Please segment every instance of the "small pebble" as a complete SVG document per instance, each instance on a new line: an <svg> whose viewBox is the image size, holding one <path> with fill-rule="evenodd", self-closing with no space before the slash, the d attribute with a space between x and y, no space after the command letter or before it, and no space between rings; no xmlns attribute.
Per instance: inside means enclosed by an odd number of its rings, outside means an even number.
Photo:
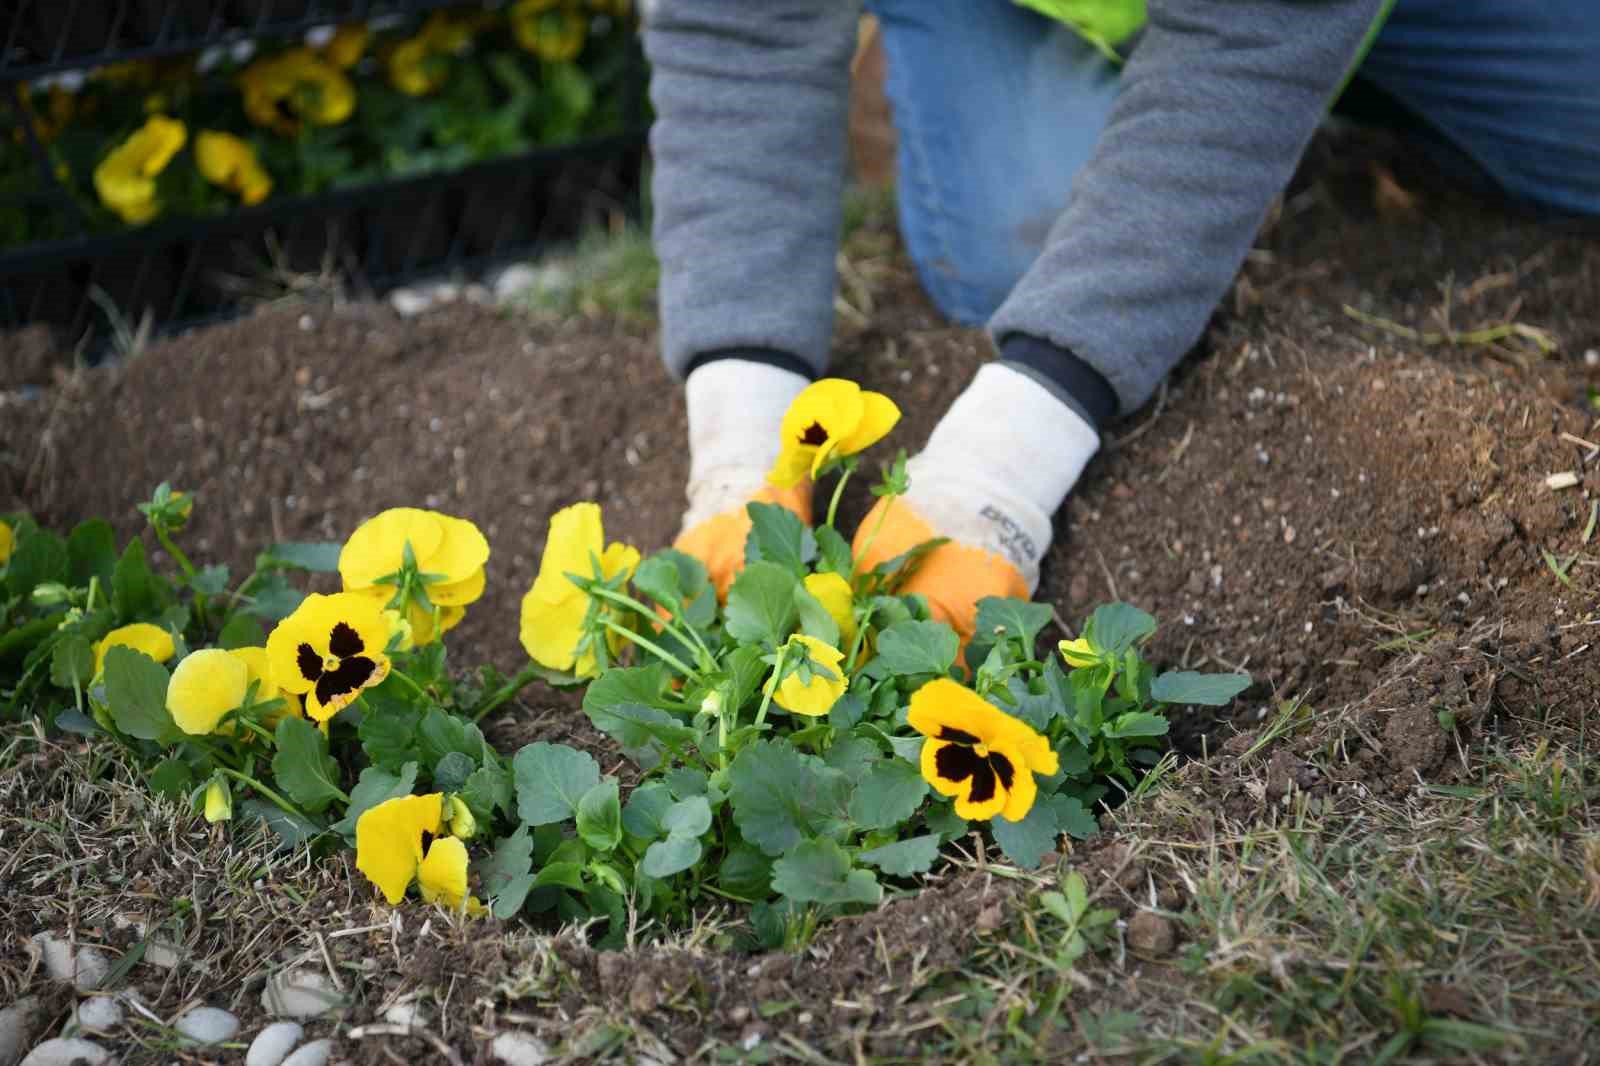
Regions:
<svg viewBox="0 0 1600 1066"><path fill-rule="evenodd" d="M249 1047L245 1062L246 1066L279 1066L300 1041L304 1032L300 1024L290 1021L272 1023L260 1031Z"/></svg>
<svg viewBox="0 0 1600 1066"><path fill-rule="evenodd" d="M91 991L100 987L110 973L111 961L103 952L91 947L81 947L75 952L69 942L47 932L36 934L33 940L40 948L47 973L55 980L73 983L80 991Z"/></svg>
<svg viewBox="0 0 1600 1066"><path fill-rule="evenodd" d="M325 1066L331 1055L333 1044L331 1039L323 1038L306 1043L282 1062L281 1066Z"/></svg>
<svg viewBox="0 0 1600 1066"><path fill-rule="evenodd" d="M79 1038L54 1038L37 1045L22 1061L21 1066L100 1066L110 1060L110 1053L94 1042Z"/></svg>
<svg viewBox="0 0 1600 1066"><path fill-rule="evenodd" d="M391 306L401 317L414 317L428 310L433 303L427 294L406 288L399 288L390 293L389 300Z"/></svg>
<svg viewBox="0 0 1600 1066"><path fill-rule="evenodd" d="M177 1020L174 1027L183 1035L202 1044L216 1044L227 1040L236 1034L239 1028L238 1019L230 1012L215 1007L202 1006L190 1010Z"/></svg>
<svg viewBox="0 0 1600 1066"><path fill-rule="evenodd" d="M40 1016L40 999L36 996L26 996L0 1011L0 1066L10 1066L20 1059L34 1032L43 1020Z"/></svg>
<svg viewBox="0 0 1600 1066"><path fill-rule="evenodd" d="M500 1033L494 1039L491 1046L491 1051L495 1059L510 1066L540 1066L550 1058L549 1048L544 1042L529 1034L514 1031Z"/></svg>
<svg viewBox="0 0 1600 1066"><path fill-rule="evenodd" d="M122 1006L116 999L105 996L97 996L86 1000L79 1004L76 1010L77 1023L81 1028L91 1031L104 1031L113 1029L121 1025L124 1019L124 1011Z"/></svg>
<svg viewBox="0 0 1600 1066"><path fill-rule="evenodd" d="M536 274L533 268L526 264L515 264L502 271L492 282L494 297L498 302L504 302L519 295L533 284L536 278Z"/></svg>
<svg viewBox="0 0 1600 1066"><path fill-rule="evenodd" d="M1150 911L1140 911L1130 920L1128 928L1128 941L1131 948L1142 953L1155 956L1164 956L1172 951L1176 942L1176 931L1173 924L1169 919Z"/></svg>
<svg viewBox="0 0 1600 1066"><path fill-rule="evenodd" d="M422 1027L427 1025L429 1021L428 1013L423 1006L415 1002L404 1002L394 1004L385 1011L383 1016L385 1021L391 1024L412 1027Z"/></svg>
<svg viewBox="0 0 1600 1066"><path fill-rule="evenodd" d="M296 970L277 974L269 978L263 990L261 1000L263 1007L273 1015L292 1018L307 1018L317 1016L342 1005L343 999L324 974L309 970Z"/></svg>

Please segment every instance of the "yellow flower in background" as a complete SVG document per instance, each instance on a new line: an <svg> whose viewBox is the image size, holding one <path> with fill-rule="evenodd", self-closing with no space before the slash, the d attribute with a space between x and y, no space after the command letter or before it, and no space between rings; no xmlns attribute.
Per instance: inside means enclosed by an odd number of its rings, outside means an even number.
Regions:
<svg viewBox="0 0 1600 1066"><path fill-rule="evenodd" d="M63 130L77 112L77 100L75 95L59 85L51 85L46 92L45 107L41 112L34 99L35 94L26 83L19 83L16 89L17 100L32 123L36 135L41 143L49 144ZM21 144L23 131L19 128L15 133L15 139Z"/></svg>
<svg viewBox="0 0 1600 1066"><path fill-rule="evenodd" d="M1073 640L1064 640L1059 642L1058 650L1067 664L1074 668L1093 667L1101 661L1099 654L1095 651L1086 638L1080 638Z"/></svg>
<svg viewBox="0 0 1600 1066"><path fill-rule="evenodd" d="M157 115L147 120L142 127L110 152L94 169L94 185L101 201L127 223L136 224L148 221L161 212L155 179L187 141L186 126L180 121Z"/></svg>
<svg viewBox="0 0 1600 1066"><path fill-rule="evenodd" d="M1047 738L1020 720L996 708L973 691L950 679L935 679L912 694L907 722L926 737L920 759L922 775L939 794L955 798L955 813L968 820L984 820L1000 815L1017 822L1028 814L1038 794L1034 774L1054 774L1060 763Z"/></svg>
<svg viewBox="0 0 1600 1066"><path fill-rule="evenodd" d="M271 731L286 717L304 718L302 699L299 694L284 691L273 676L267 648L258 646L248 646L227 650L229 654L244 664L247 671L247 682L256 684L254 703L261 704L278 698L283 701L283 707L262 713L261 725Z"/></svg>
<svg viewBox="0 0 1600 1066"><path fill-rule="evenodd" d="M327 62L341 70L348 70L359 62L364 54L371 35L368 27L360 22L340 26L329 41L321 50L321 55Z"/></svg>
<svg viewBox="0 0 1600 1066"><path fill-rule="evenodd" d="M319 126L334 126L345 122L354 111L356 99L354 87L343 71L307 47L295 47L273 56L258 59L241 72L239 80L245 113L256 124L286 135L294 135L303 121Z"/></svg>
<svg viewBox="0 0 1600 1066"><path fill-rule="evenodd" d="M362 523L341 548L339 568L345 591L366 594L382 607L402 610L410 641L416 646L427 645L460 622L468 605L481 597L486 585L485 567L491 551L481 531L470 521L437 512L412 508L391 508ZM393 602L401 587L408 543L421 584L410 590L404 605ZM419 590L439 613L436 627L434 614L417 596Z"/></svg>
<svg viewBox="0 0 1600 1066"><path fill-rule="evenodd" d="M197 169L206 180L238 195L244 205L258 204L269 195L273 186L272 180L259 162L255 148L247 142L229 133L206 130L196 136L195 155Z"/></svg>
<svg viewBox="0 0 1600 1066"><path fill-rule="evenodd" d="M806 576L802 583L807 592L817 599L840 629L840 646L847 649L852 645L855 638L857 627L853 612L853 595L849 582L842 576L833 572L823 572Z"/></svg>
<svg viewBox="0 0 1600 1066"><path fill-rule="evenodd" d="M94 645L94 674L97 679L102 674L107 651L113 646L125 646L144 653L160 664L172 658L176 650L174 640L168 631L149 623L134 623L113 630Z"/></svg>
<svg viewBox="0 0 1600 1066"><path fill-rule="evenodd" d="M625 17L631 9L631 0L588 0L588 5L590 9L602 14L617 18Z"/></svg>
<svg viewBox="0 0 1600 1066"><path fill-rule="evenodd" d="M392 666L385 652L391 632L380 602L365 593L340 593L332 595L310 594L289 617L279 622L268 638L266 649L272 677L285 692L305 694L305 711L309 717L323 724L354 700L363 689L383 682Z"/></svg>
<svg viewBox="0 0 1600 1066"><path fill-rule="evenodd" d="M545 62L565 62L573 60L581 53L587 33L588 21L581 12L568 8L554 8L545 0L519 0L509 11L513 34L519 45Z"/></svg>
<svg viewBox="0 0 1600 1066"><path fill-rule="evenodd" d="M233 811L231 790L226 781L220 778L213 778L207 787L204 798L204 816L207 822L214 824L218 822L231 820Z"/></svg>
<svg viewBox="0 0 1600 1066"><path fill-rule="evenodd" d="M447 80L451 68L446 58L464 53L471 45L473 26L469 22L451 17L448 13L441 11L431 15L417 34L395 46L388 56L387 65L390 84L399 91L411 96L424 96L437 91Z"/></svg>
<svg viewBox="0 0 1600 1066"><path fill-rule="evenodd" d="M567 579L567 573L612 580L620 576L631 576L641 557L637 549L618 542L605 547L600 506L585 501L560 510L553 516L538 575L521 603L521 642L532 659L547 667L586 676L597 674L597 658L592 648L578 649L585 636L584 624L592 598Z"/></svg>
<svg viewBox="0 0 1600 1066"><path fill-rule="evenodd" d="M901 412L886 395L862 390L855 382L829 377L811 384L796 397L783 417L779 455L767 479L777 487L793 487L809 476L815 478L830 459L854 455L882 439L898 422Z"/></svg>
<svg viewBox="0 0 1600 1066"><path fill-rule="evenodd" d="M841 666L844 657L841 651L818 639L805 635L797 634L790 637L789 644L801 644L806 650L813 665L808 680L802 678L801 672L792 672L782 681L774 695L774 702L780 707L793 713L814 717L827 714L835 703L845 692L847 685Z"/></svg>
<svg viewBox="0 0 1600 1066"><path fill-rule="evenodd" d="M172 674L166 695L166 706L179 728L189 735L203 736L213 733L224 716L242 705L248 689L249 671L244 661L223 649L207 648L191 652L180 661Z"/></svg>
<svg viewBox="0 0 1600 1066"><path fill-rule="evenodd" d="M14 534L11 525L0 519L0 565L5 565L13 553L14 547Z"/></svg>
<svg viewBox="0 0 1600 1066"><path fill-rule="evenodd" d="M440 793L392 798L364 812L356 822L357 868L378 888L390 905L399 905L412 882L417 881L424 900L475 913L484 911L480 902L467 894L469 861L465 845L457 838L445 835L444 796Z"/></svg>

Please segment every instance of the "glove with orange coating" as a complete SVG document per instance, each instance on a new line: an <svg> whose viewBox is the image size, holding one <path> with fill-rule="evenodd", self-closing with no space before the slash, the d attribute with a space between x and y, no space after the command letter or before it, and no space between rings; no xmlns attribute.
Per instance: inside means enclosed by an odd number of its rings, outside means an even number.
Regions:
<svg viewBox="0 0 1600 1066"><path fill-rule="evenodd" d="M1051 519L1100 445L1097 430L1029 372L1004 362L985 365L935 428L925 449L906 465L911 487L903 497L882 499L862 522L853 545L859 571L865 571L938 536L951 540L927 555L899 591L924 595L935 617L957 629L964 645L974 634L978 600L988 596L1028 598L1038 585L1040 561L1051 540Z"/></svg>
<svg viewBox="0 0 1600 1066"><path fill-rule="evenodd" d="M810 382L802 375L763 363L731 358L702 364L689 374L686 384L690 454L688 506L675 547L704 563L721 599L744 563L745 543L752 524L745 506L750 502L778 503L810 524L812 484L808 478L790 489L770 486L766 478L779 452L781 421L791 402Z"/></svg>

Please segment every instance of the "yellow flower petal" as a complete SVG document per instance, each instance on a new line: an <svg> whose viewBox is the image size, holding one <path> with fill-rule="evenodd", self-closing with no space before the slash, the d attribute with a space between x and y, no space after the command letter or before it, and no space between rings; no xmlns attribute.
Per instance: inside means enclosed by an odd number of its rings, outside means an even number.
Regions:
<svg viewBox="0 0 1600 1066"><path fill-rule="evenodd" d="M396 905L401 901L424 860L423 833L439 836L442 830L443 795L439 793L392 798L366 811L357 819L356 832L357 867L382 893L389 904Z"/></svg>
<svg viewBox="0 0 1600 1066"><path fill-rule="evenodd" d="M272 181L260 165L255 149L251 144L229 133L206 130L196 135L195 150L196 168L207 181L240 195L245 204L257 203L271 192Z"/></svg>
<svg viewBox="0 0 1600 1066"><path fill-rule="evenodd" d="M609 581L621 576L631 577L642 556L637 548L619 542L615 542L607 547L601 558L601 571L604 578Z"/></svg>
<svg viewBox="0 0 1600 1066"><path fill-rule="evenodd" d="M792 401L781 422L781 449L804 446L819 447L826 441L838 442L849 437L860 426L864 411L862 392L856 383L844 379L826 378L810 384Z"/></svg>
<svg viewBox="0 0 1600 1066"><path fill-rule="evenodd" d="M779 488L792 488L800 484L810 476L817 449L809 446L797 445L782 448L767 476L768 483Z"/></svg>
<svg viewBox="0 0 1600 1066"><path fill-rule="evenodd" d="M923 742L920 758L920 769L925 780L940 794L948 797L957 795L966 790L967 784L965 780L951 780L942 776L938 768L938 755L940 751L952 745L953 742L929 738Z"/></svg>
<svg viewBox="0 0 1600 1066"><path fill-rule="evenodd" d="M582 624L587 613L589 598L575 590L568 596L553 603L539 598L536 584L522 599L520 621L520 637L523 647L535 662L554 670L571 671L575 668L578 645L583 636ZM589 659L592 665L593 657L591 653Z"/></svg>
<svg viewBox="0 0 1600 1066"><path fill-rule="evenodd" d="M418 868L417 878L422 897L427 903L442 902L453 909L461 906L467 894L469 857L465 844L455 836L444 836L433 840Z"/></svg>
<svg viewBox="0 0 1600 1066"><path fill-rule="evenodd" d="M991 750L995 753L1010 760L1017 769L1011 786L1005 790L1005 804L1001 814L1012 822L1022 821L1031 809L1037 797L1037 786L1032 769L1019 752L1002 746Z"/></svg>
<svg viewBox="0 0 1600 1066"><path fill-rule="evenodd" d="M249 672L245 662L223 649L209 648L190 652L174 669L166 695L166 706L179 728L191 735L210 735L224 715L242 705L247 689Z"/></svg>
<svg viewBox="0 0 1600 1066"><path fill-rule="evenodd" d="M11 526L3 521L0 521L0 565L4 565L9 559L13 551L14 543L14 534Z"/></svg>
<svg viewBox="0 0 1600 1066"><path fill-rule="evenodd" d="M464 579L448 583L438 583L427 585L426 592L431 602L442 607L460 607L474 602L482 596L486 586L486 572L481 568Z"/></svg>
<svg viewBox="0 0 1600 1066"><path fill-rule="evenodd" d="M806 590L821 603L840 630L840 647L849 648L853 643L857 628L853 613L853 595L849 582L841 575L830 571L807 576L802 583Z"/></svg>
<svg viewBox="0 0 1600 1066"><path fill-rule="evenodd" d="M1059 641L1058 650L1068 665L1074 668L1091 667L1098 664L1100 659L1086 638L1079 638L1071 641L1065 640Z"/></svg>
<svg viewBox="0 0 1600 1066"><path fill-rule="evenodd" d="M792 673L780 684L774 696L774 702L780 707L793 713L816 717L827 714L846 689L847 683L841 664L844 657L841 651L816 638L796 633L789 642L804 645L813 662L831 671L834 675L831 679L814 672L809 682L803 682L798 674Z"/></svg>
<svg viewBox="0 0 1600 1066"><path fill-rule="evenodd" d="M884 394L862 390L861 394L862 404L862 416L854 431L839 443L839 454L848 456L861 452L879 441L889 433L901 418L901 412L891 399Z"/></svg>
<svg viewBox="0 0 1600 1066"><path fill-rule="evenodd" d="M971 821L988 820L1003 812L1007 796L1003 790L997 790L989 799L976 802L970 798L970 793L957 797L954 804L955 813L961 818Z"/></svg>
<svg viewBox="0 0 1600 1066"><path fill-rule="evenodd" d="M301 697L297 694L285 692L272 676L271 664L265 647L248 646L228 650L230 654L245 664L248 674L248 682L257 684L255 699L257 703L264 703L277 698L284 701L284 706L277 711L264 713L262 720L263 726L270 730L286 717L304 717Z"/></svg>
<svg viewBox="0 0 1600 1066"><path fill-rule="evenodd" d="M134 623L111 631L94 646L96 678L102 673L107 650L114 646L125 646L144 653L156 661L163 663L172 658L176 650L172 635L167 631L150 623Z"/></svg>
<svg viewBox="0 0 1600 1066"><path fill-rule="evenodd" d="M936 679L913 694L907 721L927 738L920 759L923 776L940 794L956 797L956 811L962 818L981 819L1004 813L1007 818L1019 821L1031 808L1037 793L1034 773L1053 774L1059 769L1059 760L1046 738L1022 721L990 705L971 690L950 679Z"/></svg>
<svg viewBox="0 0 1600 1066"><path fill-rule="evenodd" d="M562 509L552 516L548 535L534 587L540 597L550 602L562 599L578 589L564 576L569 572L587 576L593 573L592 558L599 558L604 552L604 535L600 506L591 502L582 502Z"/></svg>
<svg viewBox="0 0 1600 1066"><path fill-rule="evenodd" d="M323 723L358 696L361 689L381 683L391 669L386 650L391 631L379 598L360 592L345 592L332 595L310 594L291 615L279 623L268 637L267 652L273 679L287 692L306 693L305 713Z"/></svg>
<svg viewBox="0 0 1600 1066"><path fill-rule="evenodd" d="M361 58L366 48L370 35L369 27L360 23L341 25L322 50L323 57L334 66L342 70L347 70L355 65Z"/></svg>
<svg viewBox="0 0 1600 1066"><path fill-rule="evenodd" d="M96 166L93 177L97 193L104 204L131 225L153 218L160 210L155 179L187 141L187 132L184 123L158 114L149 118L144 126L115 148Z"/></svg>
<svg viewBox="0 0 1600 1066"><path fill-rule="evenodd" d="M403 562L405 545L409 542L418 563L435 553L445 538L445 529L437 513L414 508L393 508L382 512L360 524L341 547L338 569L346 591L373 586L378 579L399 570ZM391 594L395 589L385 586Z"/></svg>
<svg viewBox="0 0 1600 1066"><path fill-rule="evenodd" d="M442 584L459 583L469 579L476 573L482 572L490 556L490 548L486 539L477 526L469 520L443 514L436 514L443 535L439 546L430 554L418 556L420 567L424 572L444 575L445 580Z"/></svg>

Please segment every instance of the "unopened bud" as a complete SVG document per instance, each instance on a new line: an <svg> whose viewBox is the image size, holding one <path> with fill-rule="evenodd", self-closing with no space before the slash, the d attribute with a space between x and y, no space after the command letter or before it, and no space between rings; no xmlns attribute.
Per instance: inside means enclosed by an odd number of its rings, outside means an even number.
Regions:
<svg viewBox="0 0 1600 1066"><path fill-rule="evenodd" d="M700 712L710 715L721 715L723 699L721 689L714 689L705 695L700 704Z"/></svg>
<svg viewBox="0 0 1600 1066"><path fill-rule="evenodd" d="M204 816L208 823L214 823L231 820L233 811L231 792L226 782L214 777L207 787L204 802Z"/></svg>
<svg viewBox="0 0 1600 1066"><path fill-rule="evenodd" d="M35 606L44 607L56 606L67 601L70 596L70 589L58 582L47 582L37 586L32 590L31 599Z"/></svg>
<svg viewBox="0 0 1600 1066"><path fill-rule="evenodd" d="M453 836L464 841L470 839L476 834L477 826L475 817L465 802L457 796L452 795L449 799L449 827Z"/></svg>

